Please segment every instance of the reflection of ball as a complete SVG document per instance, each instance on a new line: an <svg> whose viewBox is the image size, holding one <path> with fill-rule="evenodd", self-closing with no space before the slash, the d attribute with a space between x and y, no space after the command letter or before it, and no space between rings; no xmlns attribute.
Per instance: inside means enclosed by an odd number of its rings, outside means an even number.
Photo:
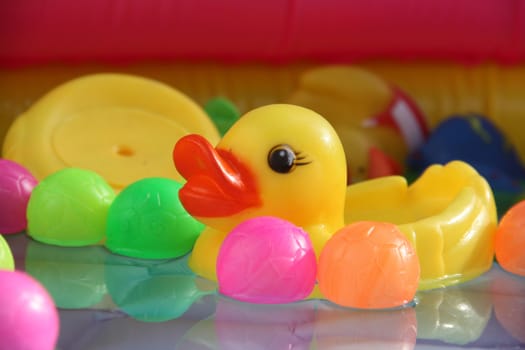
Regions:
<svg viewBox="0 0 525 350"><path fill-rule="evenodd" d="M112 301L118 306L119 310L133 318L145 322L163 322L179 318L189 309L205 294L211 293L215 294L215 290L208 292L201 291L196 284L197 276L185 270L183 266L186 262L182 259L160 260L153 260L137 259L113 254L109 254L105 264L105 284Z"/></svg>
<svg viewBox="0 0 525 350"><path fill-rule="evenodd" d="M400 306L412 300L418 287L420 267L416 252L410 243L395 225L389 223L369 222L359 222L347 226L336 233L326 244L320 255L318 278L320 290L329 300L343 306L361 308L386 308Z"/></svg>
<svg viewBox="0 0 525 350"><path fill-rule="evenodd" d="M496 231L495 248L496 257L499 264L508 271L525 277L525 201L522 201L510 208L502 218Z"/></svg>
<svg viewBox="0 0 525 350"><path fill-rule="evenodd" d="M91 171L75 168L66 168L55 173L42 180L34 189L29 201L27 210L28 226L28 234L37 241L64 246L79 246L97 243L104 237L105 232L107 211L115 195L112 189L101 176Z"/></svg>
<svg viewBox="0 0 525 350"><path fill-rule="evenodd" d="M58 313L51 298L45 289L35 280L24 272L0 271L0 284L1 288L0 299L0 349L49 350L54 349L58 338L59 328L59 322Z"/></svg>
<svg viewBox="0 0 525 350"><path fill-rule="evenodd" d="M495 269L494 273L492 274L490 295L492 299L494 314L499 323L510 335L521 343L525 344L525 285L523 282L523 278L512 274L502 272Z"/></svg>
<svg viewBox="0 0 525 350"><path fill-rule="evenodd" d="M109 252L102 246L92 246L69 248L58 247L30 240L27 246L24 263L25 271L38 280L46 289L53 299L57 307L64 309L77 309L88 308L100 302L106 293L106 288L104 278L104 261Z"/></svg>
<svg viewBox="0 0 525 350"><path fill-rule="evenodd" d="M316 267L316 259L309 236L300 228L284 220L272 217L258 217L241 223L231 231L222 244L217 260L217 275L219 286L219 291L223 294L238 300L259 303L285 303L300 300L309 295L315 285Z"/></svg>
<svg viewBox="0 0 525 350"><path fill-rule="evenodd" d="M190 251L204 226L187 213L179 200L178 193L182 185L174 180L162 178L147 178L136 182L127 187L119 194L110 208L108 215L107 240L106 245L108 249L115 253L127 256L152 259L159 259L180 257Z"/></svg>
<svg viewBox="0 0 525 350"><path fill-rule="evenodd" d="M29 171L17 163L4 159L0 159L0 233L5 234L14 233L22 231L26 228L27 224L26 215L27 204L31 193L33 189L37 184L37 180L31 175Z"/></svg>

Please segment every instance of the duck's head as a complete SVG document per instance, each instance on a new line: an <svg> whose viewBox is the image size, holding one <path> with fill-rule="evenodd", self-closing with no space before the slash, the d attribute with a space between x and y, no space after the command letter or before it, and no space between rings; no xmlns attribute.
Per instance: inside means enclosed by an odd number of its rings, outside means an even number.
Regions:
<svg viewBox="0 0 525 350"><path fill-rule="evenodd" d="M209 226L223 231L230 230L241 221L251 217L269 215L280 217L305 228L319 225L334 226L341 225L345 198L346 178L346 163L342 145L332 126L320 115L308 109L294 105L276 104L258 108L247 113L234 124L215 148L201 136L189 135L180 139L174 148L173 157L177 169L187 181L179 193L180 200L190 214Z"/></svg>

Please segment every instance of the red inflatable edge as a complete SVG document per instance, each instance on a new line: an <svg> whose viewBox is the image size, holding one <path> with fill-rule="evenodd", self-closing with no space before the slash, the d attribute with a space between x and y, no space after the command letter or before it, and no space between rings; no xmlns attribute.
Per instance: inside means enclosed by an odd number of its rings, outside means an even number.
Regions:
<svg viewBox="0 0 525 350"><path fill-rule="evenodd" d="M361 59L419 59L469 61L493 60L502 63L513 63L525 60L525 2L520 0L443 0L439 1L393 0L384 1L292 0L245 1L185 0L172 1L162 0L144 1L140 0L27 0L0 2L0 66L53 62L75 62L94 61L113 62L151 59L176 60L198 60L286 62L300 60L345 61Z"/></svg>

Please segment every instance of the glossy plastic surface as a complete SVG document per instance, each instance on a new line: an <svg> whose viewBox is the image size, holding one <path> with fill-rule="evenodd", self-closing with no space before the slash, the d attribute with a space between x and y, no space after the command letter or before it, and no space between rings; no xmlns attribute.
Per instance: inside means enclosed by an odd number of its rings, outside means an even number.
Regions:
<svg viewBox="0 0 525 350"><path fill-rule="evenodd" d="M192 134L183 137L177 142L173 151L173 157L176 168L187 181L181 190L180 197L183 204L192 216L204 218L236 215L246 209L260 206L261 202L260 196L257 190L257 185L251 170L241 163L232 151L215 149L210 142L200 135Z"/></svg>
<svg viewBox="0 0 525 350"><path fill-rule="evenodd" d="M175 164L188 181L180 192L181 201L188 211L209 226L198 239L190 259L190 265L199 275L216 280L215 270L216 258L227 232L236 224L249 217L271 215L286 219L308 231L318 257L327 239L343 226L343 212L345 223L351 223L364 220L395 223L416 248L421 264L420 289L436 288L464 281L479 275L490 267L494 254L493 239L497 222L495 202L491 189L483 177L467 164L459 161L430 168L409 188L403 177L389 177L366 181L348 187L345 192L345 162L342 146L333 128L319 115L310 110L290 105L270 105L256 109L242 117L224 137L215 149L197 137L189 136L177 144L174 151ZM244 196L224 196L231 184L250 183L250 193L257 192L262 202L257 206L245 205L232 214L221 210ZM275 150L287 155L284 159L287 165L289 155L293 161L288 168L273 169L271 160ZM229 155L225 162L219 152ZM235 186L242 193L244 187ZM205 214L202 208L211 208ZM243 169L237 175L235 169Z"/></svg>
<svg viewBox="0 0 525 350"><path fill-rule="evenodd" d="M78 299L76 310L60 308L61 328L57 348L65 350L89 350L94 349L131 350L179 348L187 350L224 349L364 349L443 350L472 349L519 349L525 346L524 318L525 314L525 278L505 271L496 264L486 273L471 281L450 287L416 293L416 303L408 307L385 310L359 310L341 307L327 301L313 300L278 305L270 304L260 305L232 300L217 293L217 285L192 274L187 265L187 257L170 260L147 260L117 256L106 251L104 259L93 259L87 252L77 254L78 248L57 247L53 254L27 255L25 248L30 241L25 235L8 235L7 239L19 265L30 264L34 266L45 261L45 266L61 267L59 272L77 269L78 273L54 274L56 283L63 286L80 286L85 283L84 288L72 288L68 300ZM104 271L103 278L93 279L93 274L86 277L82 271ZM98 303L88 307L81 305L83 299L90 300L100 299ZM89 297L88 289L94 296Z"/></svg>
<svg viewBox="0 0 525 350"><path fill-rule="evenodd" d="M287 221L273 217L257 217L245 221L236 226L227 236L220 249L217 259L217 276L219 288L219 292L234 299L242 301L265 304L288 303L301 300L308 296L312 291L316 282L317 265L315 253L307 233L303 230Z"/></svg>
<svg viewBox="0 0 525 350"><path fill-rule="evenodd" d="M412 301L417 291L420 275L420 265L415 249L396 225L390 223L372 222L357 222L346 226L334 234L328 241L322 251L319 260L318 279L320 291L329 300L339 305L356 308L371 309L382 309L402 306Z"/></svg>
<svg viewBox="0 0 525 350"><path fill-rule="evenodd" d="M16 163L5 159L0 159L0 234L7 234L21 232L27 227L26 210L29 197L33 189L36 185L37 181L28 170Z"/></svg>
<svg viewBox="0 0 525 350"><path fill-rule="evenodd" d="M189 215L178 199L181 184L175 180L164 178L147 178L138 181L128 186L119 194L110 206L107 217L107 238L105 245L112 252L123 255L151 259L163 259L179 257L188 253L192 248L204 225L197 221Z"/></svg>
<svg viewBox="0 0 525 350"><path fill-rule="evenodd" d="M216 260L220 246L227 232L244 220L259 216L275 216L289 221L307 231L318 256L327 239L338 229L343 226L343 213L346 183L346 166L343 148L333 128L322 116L308 109L292 105L278 104L258 108L247 113L238 120L214 149L208 144L194 137L178 141L174 151L174 159L179 172L188 179L180 193L181 202L189 212L209 227L201 235L197 241L189 263L201 275L215 280ZM274 154L284 154L286 162L293 160L286 172L276 171L270 161ZM225 214L224 209L240 202L242 211ZM253 198L254 192L260 201L246 202L244 198ZM231 188L235 188L240 194L233 197ZM251 184L244 188L238 184ZM202 213L203 208L211 209Z"/></svg>
<svg viewBox="0 0 525 350"><path fill-rule="evenodd" d="M146 177L163 176L181 179L171 165L169 155L177 139L190 132L202 134L213 142L218 141L219 135L211 120L199 106L184 94L158 81L126 74L93 74L74 79L54 88L37 101L11 125L3 146L3 157L23 163L39 180L65 167L78 167L92 170L98 173L116 189L120 189L133 182Z"/></svg>
<svg viewBox="0 0 525 350"><path fill-rule="evenodd" d="M54 350L59 334L59 321L58 312L50 296L38 281L24 272L18 271L13 272L0 270L0 285L2 286L0 294L0 348L18 350Z"/></svg>
<svg viewBox="0 0 525 350"><path fill-rule="evenodd" d="M491 189L484 178L479 175L473 168L464 162L454 161L444 166L436 165L429 167L410 187L403 177L390 177L362 182L348 187L345 214L346 223L363 220L384 221L396 224L414 246L420 259L421 271L420 289L436 288L458 283L476 277L491 267L494 256L494 236L496 231L497 219L495 204Z"/></svg>
<svg viewBox="0 0 525 350"><path fill-rule="evenodd" d="M502 218L497 229L495 241L495 247L496 257L500 265L509 272L525 276L525 201L521 201L508 210Z"/></svg>
<svg viewBox="0 0 525 350"><path fill-rule="evenodd" d="M65 168L45 178L35 187L29 201L27 210L28 226L27 233L36 240L45 243L64 246L81 246L99 243L106 235L106 221L108 209L115 197L114 191L102 177L92 171L76 168Z"/></svg>

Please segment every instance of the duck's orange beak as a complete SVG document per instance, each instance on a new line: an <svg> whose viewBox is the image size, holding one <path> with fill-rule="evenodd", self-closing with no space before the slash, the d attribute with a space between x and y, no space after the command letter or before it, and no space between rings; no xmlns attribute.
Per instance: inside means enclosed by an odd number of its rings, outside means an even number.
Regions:
<svg viewBox="0 0 525 350"><path fill-rule="evenodd" d="M176 144L173 151L173 160L178 171L187 181L179 192L179 197L183 206L192 216L201 217L224 217L236 214L247 208L259 206L261 202L257 188L255 178L246 166L239 161L230 151L214 148L203 136L193 134L182 137Z"/></svg>

